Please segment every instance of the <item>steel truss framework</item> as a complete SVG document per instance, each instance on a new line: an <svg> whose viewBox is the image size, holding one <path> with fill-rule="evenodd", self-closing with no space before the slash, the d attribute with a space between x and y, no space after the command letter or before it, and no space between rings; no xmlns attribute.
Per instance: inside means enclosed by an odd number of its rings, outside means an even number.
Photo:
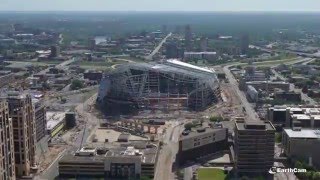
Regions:
<svg viewBox="0 0 320 180"><path fill-rule="evenodd" d="M213 103L217 101L220 96L219 83L215 73L206 72L188 67L166 64L139 63L135 64L127 64L119 66L116 70L108 74L106 74L100 85L100 90L98 100L103 101L112 101L118 103L136 104L140 109L161 109L165 108L176 109L181 109L186 108L196 110L200 110L204 109Z"/></svg>

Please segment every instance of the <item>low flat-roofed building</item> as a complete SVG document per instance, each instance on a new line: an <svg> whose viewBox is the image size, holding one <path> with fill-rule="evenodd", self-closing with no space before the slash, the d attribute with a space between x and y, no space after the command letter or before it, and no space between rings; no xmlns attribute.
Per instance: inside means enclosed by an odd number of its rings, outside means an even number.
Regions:
<svg viewBox="0 0 320 180"><path fill-rule="evenodd" d="M291 92L286 92L282 91L280 92L275 92L274 95L274 99L277 100L282 100L290 102L301 102L301 93Z"/></svg>
<svg viewBox="0 0 320 180"><path fill-rule="evenodd" d="M199 59L199 60L203 59L208 60L215 60L217 57L217 53L215 52L184 52L184 60L194 60Z"/></svg>
<svg viewBox="0 0 320 180"><path fill-rule="evenodd" d="M63 128L64 130L65 124L65 112L46 112L47 125L46 128L47 132L51 138L58 134Z"/></svg>
<svg viewBox="0 0 320 180"><path fill-rule="evenodd" d="M188 162L189 161L194 161L203 156L209 155L220 151L226 150L228 147L228 129L226 128L212 128L208 127L206 128L202 128L193 130L189 132L182 132L184 133L180 136L179 143L179 148L176 158L177 156L176 161L181 165Z"/></svg>
<svg viewBox="0 0 320 180"><path fill-rule="evenodd" d="M138 179L143 176L146 176L152 178L154 177L155 168L158 157L159 151L158 144L154 144L149 141L140 141L145 144L144 148L137 146L133 143L122 144L116 147L100 148L84 148L77 152L76 155L68 154L61 158L59 162L59 171L60 177L85 177L89 179L96 177L108 179L116 178L133 179ZM87 149L91 150L88 154ZM84 153L81 151L85 151Z"/></svg>
<svg viewBox="0 0 320 180"><path fill-rule="evenodd" d="M310 163L315 166L319 168L320 166L320 156L319 152L320 146L320 131L318 130L311 129L291 128L284 128L282 136L282 143L285 155L290 158L297 159L303 159L306 163Z"/></svg>
<svg viewBox="0 0 320 180"><path fill-rule="evenodd" d="M279 106L276 106L268 108L267 117L267 119L274 123L274 124L279 125L279 124L286 127L298 127L315 129L320 128L320 108L316 106L307 106L305 107L303 106L295 107Z"/></svg>
<svg viewBox="0 0 320 180"><path fill-rule="evenodd" d="M263 81L250 81L245 83L246 87L250 85L254 87L254 88L258 90L260 89L265 91L274 92L276 88L277 89L280 89L286 92L288 92L290 89L290 84L286 82L279 82Z"/></svg>

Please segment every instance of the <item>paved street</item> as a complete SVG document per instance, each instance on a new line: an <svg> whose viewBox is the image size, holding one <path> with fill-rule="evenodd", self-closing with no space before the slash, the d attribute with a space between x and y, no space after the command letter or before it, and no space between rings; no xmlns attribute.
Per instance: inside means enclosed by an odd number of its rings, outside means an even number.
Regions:
<svg viewBox="0 0 320 180"><path fill-rule="evenodd" d="M158 53L161 48L166 41L172 34L173 33L169 33L159 44L150 55L146 57L146 60L152 60L153 56L157 53Z"/></svg>
<svg viewBox="0 0 320 180"><path fill-rule="evenodd" d="M301 96L302 100L308 102L308 104L313 105L319 104L315 101L315 100L311 98L306 94L302 93L302 90L294 87L294 84L290 84L290 90L299 93L301 93ZM288 65L299 64L297 63L307 64L315 60L316 59L308 58L304 58L299 60L297 60L286 64ZM287 78L286 78L279 73L274 69L276 67L272 67L271 71L275 76L275 77L284 81L287 81Z"/></svg>
<svg viewBox="0 0 320 180"><path fill-rule="evenodd" d="M247 100L245 95L241 90L240 92L239 86L237 81L229 69L229 68L234 65L228 65L223 68L224 73L225 71L226 76L229 81L229 82L233 87L233 88L236 92L236 94L240 99L242 103L242 106L245 108L247 117L246 120L247 121L260 121L257 114L251 105Z"/></svg>
<svg viewBox="0 0 320 180"><path fill-rule="evenodd" d="M161 180L174 179L174 174L172 171L172 166L175 161L175 157L178 151L178 143L179 137L184 128L183 125L179 124L182 122L174 121L171 126L167 128L166 132L163 136L162 139L164 143L164 144L161 150L155 174L154 180Z"/></svg>
<svg viewBox="0 0 320 180"><path fill-rule="evenodd" d="M78 105L76 108L76 112L77 112L79 116L81 116L85 123L86 124L80 124L82 130L78 133L78 135L74 141L72 142L68 142L69 146L67 146L65 150L61 153L59 155L45 171L38 177L36 178L41 179L51 180L53 179L59 175L58 170L58 163L61 158L64 155L68 153L73 153L79 149L81 145L85 144L85 143L89 137L91 132L99 125L99 119L98 119L91 113L87 111L88 107L96 100L97 94L95 94L87 100L82 104Z"/></svg>

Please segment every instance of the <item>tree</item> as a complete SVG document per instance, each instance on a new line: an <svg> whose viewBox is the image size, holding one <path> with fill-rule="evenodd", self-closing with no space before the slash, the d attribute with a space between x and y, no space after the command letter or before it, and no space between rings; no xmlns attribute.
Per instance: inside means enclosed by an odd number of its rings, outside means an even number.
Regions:
<svg viewBox="0 0 320 180"><path fill-rule="evenodd" d="M282 139L282 134L280 133L276 133L275 135L275 139L276 143L281 143Z"/></svg>
<svg viewBox="0 0 320 180"><path fill-rule="evenodd" d="M212 116L212 118L211 116L209 120L212 122L219 122L223 121L223 117L221 116Z"/></svg>
<svg viewBox="0 0 320 180"><path fill-rule="evenodd" d="M187 130L191 130L194 126L192 123L188 123L184 125L184 128Z"/></svg>
<svg viewBox="0 0 320 180"><path fill-rule="evenodd" d="M242 180L248 180L251 179L247 176L243 176L239 179Z"/></svg>
<svg viewBox="0 0 320 180"><path fill-rule="evenodd" d="M50 86L47 82L43 82L45 83L42 83L42 88L45 90L50 90Z"/></svg>
<svg viewBox="0 0 320 180"><path fill-rule="evenodd" d="M320 180L320 172L315 172L313 175L312 179L315 180Z"/></svg>
<svg viewBox="0 0 320 180"><path fill-rule="evenodd" d="M64 104L68 101L67 100L66 98L61 98L61 103Z"/></svg>
<svg viewBox="0 0 320 180"><path fill-rule="evenodd" d="M293 166L299 169L302 169L303 168L303 164L299 161L298 160L295 162L295 166Z"/></svg>
<svg viewBox="0 0 320 180"><path fill-rule="evenodd" d="M141 175L140 180L151 180L151 178L147 176L142 176Z"/></svg>
<svg viewBox="0 0 320 180"><path fill-rule="evenodd" d="M314 172L313 171L309 171L303 174L305 174L305 175L308 179L312 179L313 177Z"/></svg>
<svg viewBox="0 0 320 180"><path fill-rule="evenodd" d="M70 87L72 91L73 90L77 90L80 89L84 87L84 85L82 81L75 79L77 80L73 80Z"/></svg>

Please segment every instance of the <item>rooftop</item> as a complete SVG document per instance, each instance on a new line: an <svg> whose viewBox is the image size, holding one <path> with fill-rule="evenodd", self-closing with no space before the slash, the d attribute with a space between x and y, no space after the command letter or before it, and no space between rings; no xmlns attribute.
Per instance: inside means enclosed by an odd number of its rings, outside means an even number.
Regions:
<svg viewBox="0 0 320 180"><path fill-rule="evenodd" d="M227 128L215 128L205 127L207 128L202 128L206 130L205 131L201 131L199 132L196 130L190 131L189 134L185 135L182 135L180 138L180 140L184 140L192 138L196 136L198 136L202 134L206 134L215 132L223 130L227 130Z"/></svg>
<svg viewBox="0 0 320 180"><path fill-rule="evenodd" d="M102 163L109 160L112 161L113 158L123 158L123 161L128 161L132 158L136 159L137 158L141 159L142 164L143 163L156 163L156 159L158 151L158 145L150 143L149 141L141 141L141 143L145 143L146 147L147 148L142 148L136 147L132 144L129 143L123 144L119 147L103 148L105 147L99 148L100 147L94 148L89 148L89 150L93 150L97 151L97 154L93 156L77 156L72 154L68 154L63 157L62 158L59 162L60 163L76 163L74 162L81 163ZM104 149L103 153L98 153L99 149Z"/></svg>
<svg viewBox="0 0 320 180"><path fill-rule="evenodd" d="M254 121L236 121L236 128L239 130L253 130L260 131L264 130L271 131L275 130L275 128L271 123L271 122L256 121L252 122Z"/></svg>
<svg viewBox="0 0 320 180"><path fill-rule="evenodd" d="M291 138L301 138L316 139L320 139L320 130L308 129L294 130L290 128L284 128L284 132Z"/></svg>
<svg viewBox="0 0 320 180"><path fill-rule="evenodd" d="M56 126L61 122L64 120L65 116L65 112L47 112L46 115L47 120L47 124L46 129L49 130L53 129Z"/></svg>
<svg viewBox="0 0 320 180"><path fill-rule="evenodd" d="M153 70L151 69L164 73L174 73L181 74L192 77L202 79L204 79L211 82L217 81L217 79L213 78L215 75L215 71L211 69L208 69L196 66L186 63L180 61L175 59L170 59L162 63L152 63L154 62L146 63L130 63L118 65L115 71L115 73L111 73L108 75L114 75L118 76L117 72L118 73L123 73L124 71L128 71L128 69L135 69L144 71L147 70Z"/></svg>
<svg viewBox="0 0 320 180"><path fill-rule="evenodd" d="M215 73L213 70L211 70L197 66L187 63L180 61L176 59L170 59L166 61L168 62L167 63L176 65L187 68L191 69L200 70L200 71L212 73L212 74Z"/></svg>

